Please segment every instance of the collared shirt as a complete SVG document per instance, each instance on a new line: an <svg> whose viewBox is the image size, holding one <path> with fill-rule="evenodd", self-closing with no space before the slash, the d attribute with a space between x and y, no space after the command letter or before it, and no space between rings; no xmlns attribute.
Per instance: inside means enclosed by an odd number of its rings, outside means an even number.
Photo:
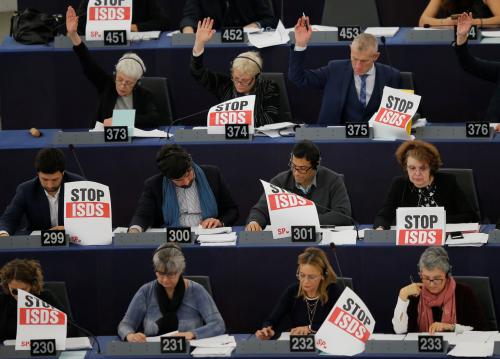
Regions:
<svg viewBox="0 0 500 359"><path fill-rule="evenodd" d="M372 95L375 83L376 68L374 64L373 64L371 69L365 74L369 75L366 78L366 104L368 104ZM358 75L354 74L354 78L356 90L359 99L361 87L361 77Z"/></svg>
<svg viewBox="0 0 500 359"><path fill-rule="evenodd" d="M295 183L295 187L300 190L305 194L307 195L309 193L313 186L316 187L317 187L316 180L316 176L317 176L316 174L310 184L306 187L304 187L298 183L296 181Z"/></svg>
<svg viewBox="0 0 500 359"><path fill-rule="evenodd" d="M197 226L202 222L201 208L197 186L194 180L192 184L189 188L175 187L176 191L179 209L179 222L181 226L185 226L190 227Z"/></svg>
<svg viewBox="0 0 500 359"><path fill-rule="evenodd" d="M50 213L51 227L59 226L58 225L58 202L60 191L60 187L54 196L50 195L45 189L44 191L48 200L49 204Z"/></svg>

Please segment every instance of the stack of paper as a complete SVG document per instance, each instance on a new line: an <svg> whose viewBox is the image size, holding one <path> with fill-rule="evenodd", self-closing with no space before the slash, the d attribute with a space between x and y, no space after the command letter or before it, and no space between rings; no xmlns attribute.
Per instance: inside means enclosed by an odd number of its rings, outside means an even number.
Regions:
<svg viewBox="0 0 500 359"><path fill-rule="evenodd" d="M237 236L235 232L228 233L214 234L203 235L199 235L197 240L201 246L232 246L236 245Z"/></svg>
<svg viewBox="0 0 500 359"><path fill-rule="evenodd" d="M179 333L176 329L176 331L174 331L157 336L152 337L148 337L146 338L146 342L161 342L161 338L164 337L174 336L178 334Z"/></svg>
<svg viewBox="0 0 500 359"><path fill-rule="evenodd" d="M248 33L248 40L250 44L258 48L268 47L277 45L286 44L290 39L289 35L280 19L275 31L262 32L254 33Z"/></svg>
<svg viewBox="0 0 500 359"><path fill-rule="evenodd" d="M486 343L468 342L463 343L455 344L455 347L446 355L457 357L488 357L493 356L494 346L494 342Z"/></svg>
<svg viewBox="0 0 500 359"><path fill-rule="evenodd" d="M352 229L352 226L350 229L340 230L340 226L335 228L336 229L320 228L318 232L322 233L322 240L319 245L329 245L330 243L334 243L337 245L356 245L357 234L356 230Z"/></svg>
<svg viewBox="0 0 500 359"><path fill-rule="evenodd" d="M195 357L211 357L230 356L232 352L236 346L236 342L234 336L230 336L226 334L214 337L190 341L190 345L195 348L191 354Z"/></svg>
<svg viewBox="0 0 500 359"><path fill-rule="evenodd" d="M279 123L270 124L255 128L255 135L260 135L261 134L273 138L277 138L283 136L287 136L291 135L295 133L295 128L303 126L303 125L296 124L291 122L281 122Z"/></svg>
<svg viewBox="0 0 500 359"><path fill-rule="evenodd" d="M130 32L129 39L131 41L136 41L147 40L158 39L160 36L161 31L146 31L144 32Z"/></svg>
<svg viewBox="0 0 500 359"><path fill-rule="evenodd" d="M227 227L207 228L202 228L200 224L198 227L193 227L193 230L196 235L210 235L214 234L231 233L232 231L232 227Z"/></svg>
<svg viewBox="0 0 500 359"><path fill-rule="evenodd" d="M445 243L445 244L449 246L470 246L479 247L488 242L488 234L484 233L463 233L463 238L459 239L451 239L451 237L449 234Z"/></svg>

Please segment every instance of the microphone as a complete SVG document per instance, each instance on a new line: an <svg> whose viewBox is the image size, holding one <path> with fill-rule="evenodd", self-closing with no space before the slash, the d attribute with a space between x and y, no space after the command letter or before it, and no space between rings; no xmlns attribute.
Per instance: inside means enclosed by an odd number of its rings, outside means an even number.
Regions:
<svg viewBox="0 0 500 359"><path fill-rule="evenodd" d="M167 130L167 140L171 139L170 138L170 131L172 127L173 126L181 121L191 117L202 113L210 110L211 106L210 108L199 111L177 119L173 121L172 122L169 126Z"/></svg>
<svg viewBox="0 0 500 359"><path fill-rule="evenodd" d="M94 334L88 330L84 328L79 325L67 315L67 319L69 323L86 334L87 335L91 337L97 345L97 354L101 354L101 350L99 342Z"/></svg>
<svg viewBox="0 0 500 359"><path fill-rule="evenodd" d="M79 169L80 173L84 179L87 179L80 162L76 153L75 147L73 144L69 144L68 147L72 154Z"/></svg>
<svg viewBox="0 0 500 359"><path fill-rule="evenodd" d="M340 276L342 279L342 283L345 291L346 285L341 269L340 263L337 256L336 247L335 243L331 242L333 243L330 243L330 247L334 256L335 261L337 265L337 267L339 271Z"/></svg>

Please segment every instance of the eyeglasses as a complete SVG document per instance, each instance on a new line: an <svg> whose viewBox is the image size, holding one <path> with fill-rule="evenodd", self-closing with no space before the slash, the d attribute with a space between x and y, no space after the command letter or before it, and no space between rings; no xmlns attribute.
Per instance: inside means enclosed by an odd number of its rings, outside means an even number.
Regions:
<svg viewBox="0 0 500 359"><path fill-rule="evenodd" d="M421 276L421 279L423 283L434 285L438 285L442 284L442 282L446 279L442 278L430 278L423 276Z"/></svg>
<svg viewBox="0 0 500 359"><path fill-rule="evenodd" d="M429 166L415 167L417 166L407 166L407 171L410 173L416 173L418 172L423 173L429 171Z"/></svg>
<svg viewBox="0 0 500 359"><path fill-rule="evenodd" d="M298 272L296 275L296 276L299 281L303 281L307 280L310 281L314 281L321 277L321 275L308 275Z"/></svg>
<svg viewBox="0 0 500 359"><path fill-rule="evenodd" d="M305 174L310 170L313 168L311 167L301 166L297 166L292 162L290 160L289 165L290 169L293 171L297 171L298 173Z"/></svg>
<svg viewBox="0 0 500 359"><path fill-rule="evenodd" d="M157 275L163 277L167 277L169 279L173 279L180 273L176 272L166 273L158 271L156 271Z"/></svg>
<svg viewBox="0 0 500 359"><path fill-rule="evenodd" d="M254 81L255 77L250 78L252 79L246 80L240 79L236 77L232 77L232 79L233 83L242 85L247 86L248 86Z"/></svg>
<svg viewBox="0 0 500 359"><path fill-rule="evenodd" d="M119 85L127 88L131 88L131 87L135 86L136 82L136 81L133 82L125 80L117 79L115 79L115 83Z"/></svg>

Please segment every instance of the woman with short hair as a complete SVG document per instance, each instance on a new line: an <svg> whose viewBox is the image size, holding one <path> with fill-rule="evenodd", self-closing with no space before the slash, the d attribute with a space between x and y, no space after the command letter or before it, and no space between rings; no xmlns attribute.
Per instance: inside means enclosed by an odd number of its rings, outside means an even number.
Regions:
<svg viewBox="0 0 500 359"><path fill-rule="evenodd" d="M154 100L153 94L147 89L140 85L139 81L147 70L144 63L138 55L133 53L127 53L118 60L113 75L106 73L92 57L85 44L77 33L78 21L75 10L69 5L66 15L67 36L72 42L74 51L78 57L84 73L87 78L95 87L99 96L99 101L96 120L102 122L106 126L111 126L113 110L128 110L135 109L135 128L154 128L159 126L161 119ZM94 120L89 126L94 128Z"/></svg>
<svg viewBox="0 0 500 359"><path fill-rule="evenodd" d="M256 95L254 117L254 123L255 127L259 127L268 124L279 122L279 115L280 97L279 88L273 81L262 79L260 75L263 68L263 62L259 53L254 51L242 53L235 58L231 64L231 76L224 74L215 73L205 68L203 64L204 52L204 46L213 36L216 31L212 29L214 20L206 17L203 21L199 21L198 24L191 62L191 74L196 81L217 97L218 101L222 102L246 95Z"/></svg>
<svg viewBox="0 0 500 359"><path fill-rule="evenodd" d="M337 277L324 251L318 248L310 247L298 256L298 265L296 274L298 282L291 284L285 291L276 305L270 316L264 323L262 329L256 331L256 337L263 340L272 339L275 335L278 327L284 318L288 317L291 322L291 335L307 335L316 333L316 332L324 321L338 299L340 295L341 291L339 287L336 283Z"/></svg>
<svg viewBox="0 0 500 359"><path fill-rule="evenodd" d="M448 255L443 247L428 247L421 255L418 265L421 282L410 284L400 289L397 303L392 321L394 330L397 334L409 332L428 332L432 334L436 332L451 331L461 332L466 330L465 326L470 326L477 330L486 330L481 309L473 292L468 286L456 282L451 273L451 267Z"/></svg>
<svg viewBox="0 0 500 359"><path fill-rule="evenodd" d="M389 229L394 222L397 207L445 207L447 223L455 223L476 222L480 220L471 207L464 193L458 184L454 175L440 172L438 170L442 164L439 152L434 145L420 140L406 141L399 146L395 154L397 160L404 172L404 176L399 176L394 178L382 207L375 218L373 227L377 229Z"/></svg>
<svg viewBox="0 0 500 359"><path fill-rule="evenodd" d="M145 342L147 336L156 336L179 330L178 336L183 336L187 339L198 339L220 335L225 332L225 324L210 294L199 284L183 277L183 273L185 269L185 258L179 246L172 243L166 243L157 248L153 256L153 265L157 279L143 285L134 296L123 318L118 327L118 334L124 340L131 342ZM143 328L143 332L138 332L138 328Z"/></svg>

